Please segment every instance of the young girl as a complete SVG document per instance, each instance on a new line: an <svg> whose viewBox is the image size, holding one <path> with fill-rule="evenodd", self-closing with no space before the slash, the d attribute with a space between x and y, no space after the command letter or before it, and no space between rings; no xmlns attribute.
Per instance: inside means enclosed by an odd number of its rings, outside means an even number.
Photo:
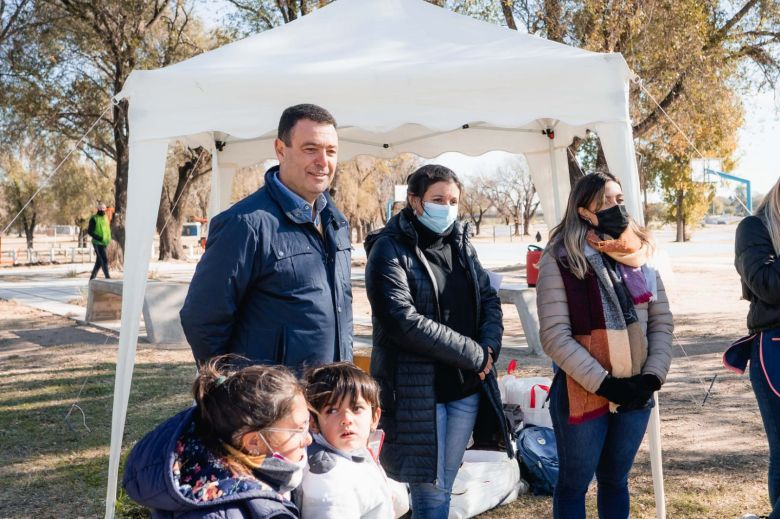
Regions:
<svg viewBox="0 0 780 519"><path fill-rule="evenodd" d="M550 407L559 456L559 475L553 498L553 517L557 519L585 519L585 495L595 472L598 485L597 499L599 518L625 518L629 516L628 474L646 429L653 401L652 396L664 383L670 366L673 322L663 284L655 271L646 264L651 246L647 235L627 214L619 181L610 173L593 173L579 179L572 189L563 221L552 230L550 242L542 258L537 286L537 301L542 347L559 368L551 388Z"/></svg>
<svg viewBox="0 0 780 519"><path fill-rule="evenodd" d="M308 370L306 377L306 396L313 411L312 426L314 442L308 449L308 465L299 494L302 516L308 519L356 519L361 518L394 519L408 512L408 499L405 485L388 479L377 461L383 432L376 430L380 415L378 385L371 377L350 363L342 362Z"/></svg>
<svg viewBox="0 0 780 519"><path fill-rule="evenodd" d="M309 431L309 413L301 385L289 371L282 367L252 366L237 370L230 367L225 356L216 358L203 367L193 385L193 394L197 405L176 415L145 436L133 449L127 461L123 485L129 496L138 503L151 509L153 519L214 519L226 517L260 519L271 518L299 518L299 511L290 499L290 492L300 484L306 460L306 448L311 442Z"/></svg>

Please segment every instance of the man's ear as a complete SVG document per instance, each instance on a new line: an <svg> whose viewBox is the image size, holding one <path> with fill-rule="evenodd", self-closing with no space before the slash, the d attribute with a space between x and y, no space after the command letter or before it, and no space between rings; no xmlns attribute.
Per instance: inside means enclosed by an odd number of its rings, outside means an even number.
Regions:
<svg viewBox="0 0 780 519"><path fill-rule="evenodd" d="M274 142L274 148L277 159L280 163L284 160L286 150L286 146L282 140L277 137Z"/></svg>
<svg viewBox="0 0 780 519"><path fill-rule="evenodd" d="M592 226L597 227L598 225L598 217L593 212L583 207L577 208L579 216L591 224Z"/></svg>
<svg viewBox="0 0 780 519"><path fill-rule="evenodd" d="M373 414L371 424L371 432L375 431L378 427L379 422L381 417L381 408L378 406L373 409Z"/></svg>

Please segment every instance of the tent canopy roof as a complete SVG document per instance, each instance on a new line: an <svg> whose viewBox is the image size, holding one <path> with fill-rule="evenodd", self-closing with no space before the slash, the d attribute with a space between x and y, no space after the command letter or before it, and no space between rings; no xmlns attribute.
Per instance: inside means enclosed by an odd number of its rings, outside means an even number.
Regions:
<svg viewBox="0 0 780 519"><path fill-rule="evenodd" d="M595 122L625 122L627 118L627 84L631 73L621 55L589 52L477 20L416 0L340 0L282 27L247 38L162 69L132 72L119 96L131 99L131 140L171 139L205 133L228 143L226 161L243 166L273 156L271 145L282 109L295 103L311 102L329 109L340 125L340 159L360 154L390 156L407 151L430 157L450 150L475 155L496 149L514 152L547 151L543 128L556 126L557 136L569 138ZM253 141L252 146L232 154L230 142ZM506 133L506 129L525 129L531 132Z"/></svg>

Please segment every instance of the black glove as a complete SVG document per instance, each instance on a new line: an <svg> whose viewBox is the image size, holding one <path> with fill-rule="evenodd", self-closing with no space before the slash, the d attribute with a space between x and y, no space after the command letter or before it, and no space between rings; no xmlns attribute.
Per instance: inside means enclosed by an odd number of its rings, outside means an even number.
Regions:
<svg viewBox="0 0 780 519"><path fill-rule="evenodd" d="M661 388L661 382L656 375L649 374L640 375L640 388L635 399L625 404L620 406L619 411L627 411L641 409L647 407L648 403L654 392Z"/></svg>
<svg viewBox="0 0 780 519"><path fill-rule="evenodd" d="M644 389L653 392L657 391L661 388L662 384L660 380L656 375L650 374L641 374L641 384Z"/></svg>
<svg viewBox="0 0 780 519"><path fill-rule="evenodd" d="M608 374L596 392L596 394L605 398L611 402L620 405L624 405L628 404L637 398L642 390L641 381L641 374L626 378L615 378Z"/></svg>

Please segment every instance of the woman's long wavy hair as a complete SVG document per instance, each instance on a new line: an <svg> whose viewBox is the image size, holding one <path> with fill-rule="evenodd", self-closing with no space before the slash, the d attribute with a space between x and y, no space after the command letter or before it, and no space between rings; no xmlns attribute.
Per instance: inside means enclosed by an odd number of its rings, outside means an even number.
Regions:
<svg viewBox="0 0 780 519"><path fill-rule="evenodd" d="M546 253L556 254L556 250L562 246L565 250L568 262L569 270L579 279L584 279L589 269L589 265L585 255L586 236L591 227L578 213L578 208L582 207L587 209L595 199L596 207L594 212L598 212L603 207L605 189L607 182L612 181L620 185L620 181L613 175L607 172L596 172L580 178L573 186L569 197L565 213L561 223L552 229ZM629 218L629 226L637 235L643 243L648 245L652 249L652 242L649 233L635 222L633 218Z"/></svg>
<svg viewBox="0 0 780 519"><path fill-rule="evenodd" d="M780 179L779 179L766 195L756 210L755 215L759 216L764 222L768 229L776 256L780 256Z"/></svg>

